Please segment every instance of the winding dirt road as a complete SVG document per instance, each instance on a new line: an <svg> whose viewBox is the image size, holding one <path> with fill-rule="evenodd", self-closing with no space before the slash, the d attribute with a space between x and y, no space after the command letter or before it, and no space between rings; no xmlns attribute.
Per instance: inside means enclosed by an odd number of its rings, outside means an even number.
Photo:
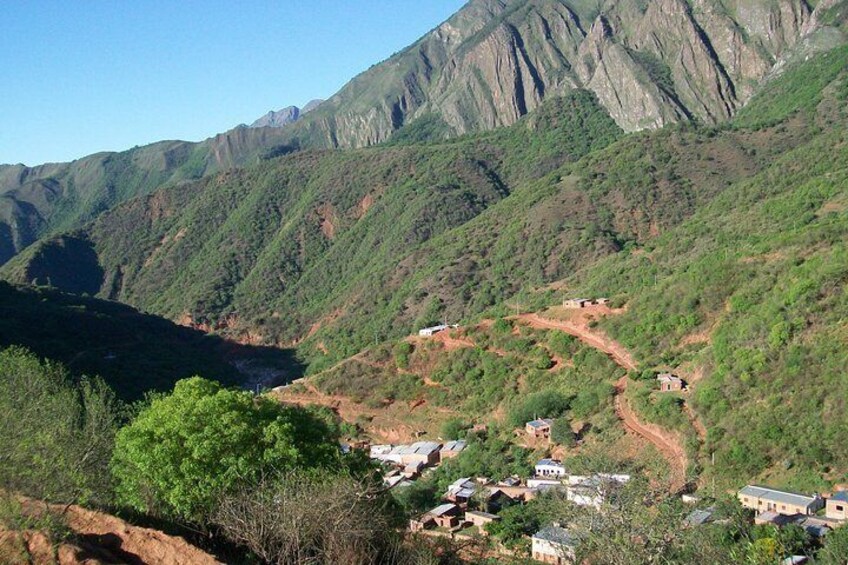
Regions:
<svg viewBox="0 0 848 565"><path fill-rule="evenodd" d="M615 411L627 431L640 437L654 445L668 462L671 472L670 485L671 491L677 491L685 485L685 473L687 465L686 453L679 438L658 426L640 421L624 396L628 381L625 375L617 381L615 386L616 392L614 403ZM569 321L553 320L534 313L519 315L513 318L539 329L555 329L576 337L586 344L607 354L620 366L627 370L636 370L637 365L630 352L620 344L600 332L589 327L587 321Z"/></svg>

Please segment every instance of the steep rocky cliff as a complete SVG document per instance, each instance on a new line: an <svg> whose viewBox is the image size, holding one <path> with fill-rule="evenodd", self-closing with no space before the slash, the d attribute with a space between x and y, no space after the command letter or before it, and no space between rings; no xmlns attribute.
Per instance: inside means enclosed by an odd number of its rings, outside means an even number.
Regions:
<svg viewBox="0 0 848 565"><path fill-rule="evenodd" d="M302 143L346 147L364 146L388 140L397 129L427 123L430 133L447 136L512 124L521 116L537 107L546 96L559 95L578 87L592 90L616 122L627 131L656 128L685 118L711 124L726 120L753 96L759 83L801 39L819 30L822 25L808 0L597 0L472 0L460 12L404 51L360 75L306 119L292 127L292 135Z"/></svg>

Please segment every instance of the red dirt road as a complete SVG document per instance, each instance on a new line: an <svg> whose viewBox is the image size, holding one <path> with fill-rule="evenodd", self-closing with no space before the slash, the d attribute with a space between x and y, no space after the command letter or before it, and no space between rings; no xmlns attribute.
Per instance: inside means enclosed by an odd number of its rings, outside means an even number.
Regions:
<svg viewBox="0 0 848 565"><path fill-rule="evenodd" d="M646 440L655 446L667 461L671 470L670 487L674 492L685 486L685 473L687 462L685 451L679 439L674 435L658 426L640 421L624 397L628 381L626 375L617 381L614 404L616 413L621 420L626 430ZM600 332L589 327L585 320L575 321L563 321L544 318L537 314L520 314L516 318L535 328L559 330L574 336L590 346L607 354L620 366L628 370L635 370L638 366L629 351L620 344Z"/></svg>

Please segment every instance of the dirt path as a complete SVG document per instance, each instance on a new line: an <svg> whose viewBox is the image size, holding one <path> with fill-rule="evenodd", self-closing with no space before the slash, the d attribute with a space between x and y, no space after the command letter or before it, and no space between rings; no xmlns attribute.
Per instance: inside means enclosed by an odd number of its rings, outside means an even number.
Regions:
<svg viewBox="0 0 848 565"><path fill-rule="evenodd" d="M616 395L614 401L615 411L627 430L645 439L654 445L668 462L671 468L670 487L672 491L679 491L685 484L685 473L687 462L685 451L679 440L668 432L658 426L640 421L630 405L624 395L627 385L627 379L625 375L616 382Z"/></svg>
<svg viewBox="0 0 848 565"><path fill-rule="evenodd" d="M670 488L676 491L684 486L687 461L685 451L679 439L660 427L640 421L626 400L624 395L629 379L625 376L617 380L614 404L616 413L621 420L626 430L646 440L655 446L668 462L671 470ZM580 322L555 320L544 318L536 313L519 315L514 318L522 321L535 328L559 330L576 337L588 345L607 354L621 367L628 370L636 370L637 364L628 350L618 343L600 332L589 327L585 320Z"/></svg>
<svg viewBox="0 0 848 565"><path fill-rule="evenodd" d="M702 443L706 440L707 430L697 415L685 399L683 403L683 408L699 439Z"/></svg>
<svg viewBox="0 0 848 565"><path fill-rule="evenodd" d="M628 370L636 370L637 365L628 350L613 340L581 323L548 319L534 314L522 314L514 318L527 323L532 327L540 329L556 329L574 336L590 346L607 354L620 366Z"/></svg>
<svg viewBox="0 0 848 565"><path fill-rule="evenodd" d="M0 563L30 563L34 565L57 563L53 553L58 553L58 562L68 565L90 565L98 563L153 563L167 565L220 565L220 561L178 536L169 535L157 530L133 525L117 517L77 506L48 505L31 499L20 498L25 514L35 517L42 516L47 512L63 515L69 528L75 535L68 542L63 541L54 546L55 539L51 539L42 531L10 532L0 530ZM23 560L20 552L10 560L7 553L11 543L12 548L23 549L28 555Z"/></svg>

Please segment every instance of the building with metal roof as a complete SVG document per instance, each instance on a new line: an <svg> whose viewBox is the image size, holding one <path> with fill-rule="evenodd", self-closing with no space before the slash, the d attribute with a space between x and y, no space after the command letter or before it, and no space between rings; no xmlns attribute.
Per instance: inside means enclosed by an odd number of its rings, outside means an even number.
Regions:
<svg viewBox="0 0 848 565"><path fill-rule="evenodd" d="M571 563L574 558L574 551L577 544L576 538L569 532L565 529L557 525L550 525L541 529L532 536L531 545L533 559L544 563L557 564Z"/></svg>
<svg viewBox="0 0 848 565"><path fill-rule="evenodd" d="M848 521L848 491L838 491L826 500L826 517L829 519L836 520L840 522Z"/></svg>
<svg viewBox="0 0 848 565"><path fill-rule="evenodd" d="M713 522L715 509L713 506L705 509L697 509L692 511L684 520L684 525L694 527Z"/></svg>
<svg viewBox="0 0 848 565"><path fill-rule="evenodd" d="M742 506L760 512L773 512L783 515L793 515L798 514L809 515L813 514L825 506L824 500L817 494L808 495L775 489L769 487L756 485L747 485L739 491L738 496Z"/></svg>

